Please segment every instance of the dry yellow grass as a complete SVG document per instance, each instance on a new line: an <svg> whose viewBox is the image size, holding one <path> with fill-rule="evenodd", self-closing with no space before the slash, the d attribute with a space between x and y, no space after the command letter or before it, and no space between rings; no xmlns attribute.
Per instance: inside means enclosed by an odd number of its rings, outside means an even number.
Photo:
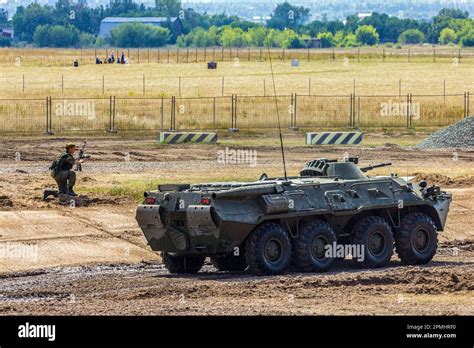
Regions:
<svg viewBox="0 0 474 348"><path fill-rule="evenodd" d="M276 127L274 100L261 97L274 94L268 60L260 61L259 50L224 51L224 62L218 61L218 70L208 70L204 60L221 59L220 50L195 51L180 50L178 64L175 50L170 50L170 63L167 63L167 50L141 50L139 65L137 50L131 50L131 65L94 65L95 50L1 49L0 57L0 132L36 132L45 130L45 96L53 96L53 130L57 133L84 131L105 131L109 126L110 107L109 96L117 96L115 126L118 131L129 131L169 129L171 124L171 97L176 95L176 128L181 130L190 129L226 129L231 127L231 94L239 95L237 107L238 128L243 129ZM381 117L381 105L393 103L405 104L408 92L414 94L413 102L419 106L420 118L413 121L412 127L441 127L458 120L465 115L465 92L473 92L474 52L464 50L461 61L457 60L458 50L453 48L438 49L435 63L431 54L432 48L411 48L410 63L403 50L386 50L386 58L384 62L379 48L356 50L336 50L333 57L332 50L311 50L308 62L306 50L285 51L284 60L280 49L273 51L276 90L278 94L283 127L290 127L292 99L288 95L297 93L296 111L298 127L349 128L350 94L360 96L360 124L362 128L398 128L407 126L405 111L395 117ZM64 100L71 101L75 98L103 98L83 101L94 105L94 118L80 117L69 118L58 115L57 108ZM291 67L290 58L300 58L300 67ZM80 63L80 68L72 68L72 60L77 57ZM33 101L4 100L31 98L38 99ZM102 58L107 53L103 50L98 53ZM353 109L357 113L359 99Z"/></svg>

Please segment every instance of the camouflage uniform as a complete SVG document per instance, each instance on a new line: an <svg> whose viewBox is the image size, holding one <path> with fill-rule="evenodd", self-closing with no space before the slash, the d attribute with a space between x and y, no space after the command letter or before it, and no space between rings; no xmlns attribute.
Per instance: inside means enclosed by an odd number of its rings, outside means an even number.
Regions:
<svg viewBox="0 0 474 348"><path fill-rule="evenodd" d="M58 161L59 161L58 168L57 172L53 173L53 177L57 183L59 188L59 193L68 194L66 193L72 192L76 181L76 176L75 172L71 170L75 164L75 160L73 156L67 152L60 155Z"/></svg>

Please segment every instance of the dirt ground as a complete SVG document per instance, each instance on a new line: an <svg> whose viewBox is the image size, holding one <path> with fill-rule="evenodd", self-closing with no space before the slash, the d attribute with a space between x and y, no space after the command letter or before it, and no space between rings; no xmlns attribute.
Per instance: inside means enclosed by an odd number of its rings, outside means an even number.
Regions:
<svg viewBox="0 0 474 348"><path fill-rule="evenodd" d="M237 144L223 141L218 145L203 145L155 146L153 138L137 139L103 138L89 139L88 151L92 157L78 174L77 192L87 197L85 206L73 206L67 202L61 206L56 199L41 202L42 190L54 185L47 172L48 165L67 139L0 140L0 314L158 314L163 315L318 314L474 314L474 151L455 149L440 151L424 151L393 145L395 139L388 137L375 146L353 147L306 147L290 139L287 154L289 175L296 175L305 162L317 158L360 157L362 165L391 161L394 166L375 170L374 174L386 175L396 171L401 176L416 176L441 185L454 195L446 230L439 235L439 250L433 261L425 266L402 266L395 254L389 267L376 270L357 270L350 260L340 261L330 272L323 274L291 273L276 277L254 277L248 274L229 274L218 272L208 263L198 275L179 277L169 275L162 265L159 256L150 251L134 219L134 211L142 191L153 188L158 182L195 182L257 179L263 171L272 176L282 175L278 146L270 145L255 147L252 139L241 138ZM233 148L257 150L258 163L217 164L217 155L230 144Z"/></svg>

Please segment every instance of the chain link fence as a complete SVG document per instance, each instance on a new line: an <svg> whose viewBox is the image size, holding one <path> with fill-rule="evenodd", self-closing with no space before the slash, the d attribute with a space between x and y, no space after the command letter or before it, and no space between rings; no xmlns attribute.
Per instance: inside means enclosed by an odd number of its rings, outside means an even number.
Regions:
<svg viewBox="0 0 474 348"><path fill-rule="evenodd" d="M253 96L197 97L193 98L175 97L126 97L82 98L0 99L0 134L52 134L116 132L125 133L144 131L155 132L162 130L180 131L201 130L262 130L278 128L278 109L281 127L285 129L353 129L394 128L431 128L444 127L470 115L470 93L442 95L413 95L357 96L353 94L345 96L315 96L307 95Z"/></svg>

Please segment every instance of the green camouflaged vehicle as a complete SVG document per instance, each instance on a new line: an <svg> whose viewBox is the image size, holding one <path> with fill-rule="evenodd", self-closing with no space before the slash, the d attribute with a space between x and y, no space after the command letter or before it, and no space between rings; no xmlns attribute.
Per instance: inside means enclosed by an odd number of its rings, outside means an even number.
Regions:
<svg viewBox="0 0 474 348"><path fill-rule="evenodd" d="M158 190L145 193L145 202L137 208L136 219L153 251L160 251L166 268L172 273L196 273L202 268L206 257L210 257L213 264L221 271L242 271L248 268L250 272L257 275L278 274L285 272L291 264L294 269L304 272L321 272L329 269L336 258L342 258L333 251L338 246L357 246L365 255L352 256L359 266L372 268L385 266L390 261L394 248L404 264L426 264L433 258L437 248L437 233L444 229L451 200L451 195L423 181L416 183L396 175L367 177L364 172L389 163L359 169L357 157L341 161L321 159L309 162L297 177L279 178L267 178L265 174L256 182L213 183L186 185L159 185Z"/></svg>

